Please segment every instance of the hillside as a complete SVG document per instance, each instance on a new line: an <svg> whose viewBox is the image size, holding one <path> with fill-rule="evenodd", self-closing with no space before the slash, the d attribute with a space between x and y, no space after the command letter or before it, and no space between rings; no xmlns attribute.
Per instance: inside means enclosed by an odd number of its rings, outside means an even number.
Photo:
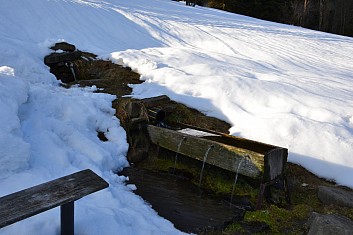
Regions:
<svg viewBox="0 0 353 235"><path fill-rule="evenodd" d="M127 2L113 0L19 1L0 2L0 85L1 89L0 108L0 147L0 196L89 167L109 182L111 187L107 190L79 201L77 210L78 234L109 234L119 231L123 234L180 234L170 222L160 217L141 199L132 192L133 186L125 186L126 178L112 174L128 165L126 158L128 146L125 133L115 116L111 104L115 97L107 94L93 93L96 87L64 89L43 63L43 57L51 52L49 47L59 41L66 41L74 44L81 49L130 67L141 74L142 84L131 85L134 98L141 98L165 94L174 100L231 124L230 133L236 135L288 148L290 162L299 164L315 174L345 186L353 187L353 137L353 39L265 21L201 7L186 7L185 3L166 0L135 1ZM54 234L58 227L58 208L1 230L0 234ZM106 133L108 141L102 142L97 137L97 131Z"/></svg>

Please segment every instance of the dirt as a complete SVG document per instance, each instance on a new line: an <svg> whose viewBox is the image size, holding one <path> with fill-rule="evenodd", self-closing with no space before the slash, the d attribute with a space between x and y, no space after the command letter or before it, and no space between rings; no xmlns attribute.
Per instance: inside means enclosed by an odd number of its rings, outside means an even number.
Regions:
<svg viewBox="0 0 353 235"><path fill-rule="evenodd" d="M101 89L96 92L108 93L115 95L119 98L125 95L131 94L132 90L128 85L131 84L138 84L142 82L138 73L132 71L130 68L115 64L110 61L100 60L96 59L96 56L89 53L83 52L81 59L75 61L78 70L77 75L77 81L72 82L67 84L68 87L74 84L78 84L81 86L90 86L94 85Z"/></svg>

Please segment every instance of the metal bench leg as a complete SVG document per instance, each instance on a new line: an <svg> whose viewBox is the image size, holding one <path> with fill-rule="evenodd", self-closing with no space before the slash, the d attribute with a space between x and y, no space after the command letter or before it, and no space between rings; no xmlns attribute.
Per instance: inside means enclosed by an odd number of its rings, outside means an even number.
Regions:
<svg viewBox="0 0 353 235"><path fill-rule="evenodd" d="M70 202L61 206L61 235L74 235L74 202Z"/></svg>

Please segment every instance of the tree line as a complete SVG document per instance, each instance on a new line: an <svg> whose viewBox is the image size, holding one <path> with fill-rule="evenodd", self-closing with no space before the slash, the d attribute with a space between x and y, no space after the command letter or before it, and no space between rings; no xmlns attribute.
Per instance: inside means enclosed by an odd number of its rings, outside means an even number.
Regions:
<svg viewBox="0 0 353 235"><path fill-rule="evenodd" d="M353 0L195 0L196 4L213 8L221 9L227 11L262 19L282 23L294 25L316 30L337 34L348 36L353 36Z"/></svg>

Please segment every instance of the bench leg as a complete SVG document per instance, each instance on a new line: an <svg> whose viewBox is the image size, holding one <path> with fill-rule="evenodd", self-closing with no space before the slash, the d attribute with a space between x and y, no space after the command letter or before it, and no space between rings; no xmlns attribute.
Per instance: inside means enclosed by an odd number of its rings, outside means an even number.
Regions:
<svg viewBox="0 0 353 235"><path fill-rule="evenodd" d="M70 202L61 206L61 235L74 235L74 202Z"/></svg>

